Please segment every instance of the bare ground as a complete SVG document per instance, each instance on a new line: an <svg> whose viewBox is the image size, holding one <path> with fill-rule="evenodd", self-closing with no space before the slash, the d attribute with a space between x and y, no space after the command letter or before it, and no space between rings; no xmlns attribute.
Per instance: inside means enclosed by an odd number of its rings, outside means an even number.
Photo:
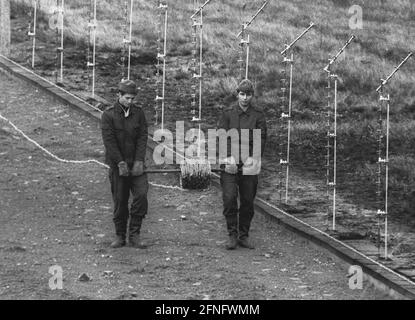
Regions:
<svg viewBox="0 0 415 320"><path fill-rule="evenodd" d="M113 234L111 194L106 169L94 164L82 165L62 163L50 158L19 135L5 121L0 121L0 158L1 162L0 207L0 299L387 299L384 295L374 290L365 282L363 290L350 290L348 286L347 267L278 226L257 214L253 220L252 235L257 248L253 250L239 249L229 253L222 246L226 238L225 224L221 212L220 192L213 188L203 192L151 187L149 194L150 210L143 226L143 237L151 246L143 250L129 248L109 249ZM29 85L0 74L0 112L32 138L57 155L66 159L102 159L103 150L98 123L54 101ZM53 264L63 267L63 290L51 290L48 285L51 275L48 271ZM151 176L150 181L168 185L177 185L177 176ZM82 282L77 278L85 272L91 281Z"/></svg>

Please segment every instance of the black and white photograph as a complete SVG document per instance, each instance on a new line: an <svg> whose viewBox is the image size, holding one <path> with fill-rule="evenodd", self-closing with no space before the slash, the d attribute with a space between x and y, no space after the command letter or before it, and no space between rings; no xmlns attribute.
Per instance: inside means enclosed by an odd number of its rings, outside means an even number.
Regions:
<svg viewBox="0 0 415 320"><path fill-rule="evenodd" d="M415 0L0 0L0 300L129 300L137 304L148 319L229 317L262 318L282 301L318 301L415 300Z"/></svg>

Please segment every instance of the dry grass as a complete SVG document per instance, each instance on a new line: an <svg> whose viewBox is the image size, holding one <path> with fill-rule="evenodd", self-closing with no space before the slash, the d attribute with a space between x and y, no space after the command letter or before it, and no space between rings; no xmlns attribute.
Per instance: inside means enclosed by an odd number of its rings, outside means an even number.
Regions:
<svg viewBox="0 0 415 320"><path fill-rule="evenodd" d="M320 97L325 95L320 85L323 75L322 70L329 56L334 54L351 34L355 33L358 39L341 58L344 62L339 64L335 69L343 80L341 90L344 96L356 96L351 102L363 102L369 108L374 106L373 89L379 84L379 79L391 72L398 62L413 48L415 29L413 0L391 1L374 0L364 2L363 0L349 1L325 0L297 1L271 1L264 13L260 14L250 28L251 46L251 78L256 81L262 93L274 89L277 75L274 70L279 69L280 59L279 53L286 42L291 40L313 21L318 26L298 43L296 50L296 82L298 109L321 107L315 92L317 89ZM240 29L242 22L248 20L263 1L240 1L236 0L220 1L213 0L205 9L204 25L205 59L212 65L226 61L229 77L238 77L238 41L234 36ZM191 24L190 16L193 11L193 2L181 0L166 1L169 7L168 52L174 55L190 54ZM97 42L99 46L115 51L122 47L123 1L101 0L98 4L98 17ZM134 19L133 50L138 52L155 48L157 35L157 1L136 0L135 4ZM69 0L66 4L65 20L68 39L78 43L87 40L87 26L89 15L89 1ZM411 109L415 102L412 93L406 90L415 80L415 64L408 64L396 77L390 88L398 105L394 110ZM364 23L362 30L350 30L349 24L350 15L348 11L351 4L362 6ZM52 0L40 0L40 7L46 16L52 14L56 2ZM11 2L29 4L33 0L15 0ZM274 104L266 97L261 102L267 106ZM207 68L213 79L221 75ZM214 81L218 86L218 91L223 90L220 81Z"/></svg>
<svg viewBox="0 0 415 320"><path fill-rule="evenodd" d="M259 101L267 109L275 108L281 61L280 52L286 42L290 41L313 21L318 25L298 43L295 50L294 106L300 113L307 109L320 110L325 104L325 75L322 69L327 62L327 58L335 53L353 32L358 38L340 58L334 70L339 76L339 113L355 112L369 118L378 104L374 89L379 85L379 79L388 75L409 51L414 50L415 36L415 5L413 0L356 0L352 1L338 0L286 1L271 1L250 27L251 47L250 77L256 82L259 95ZM260 6L263 1L213 0L204 11L204 42L206 67L205 71L209 77L209 83L205 82L210 92L221 97L230 91L239 75L237 61L239 54L238 41L235 36L239 31L242 22L247 21ZM193 0L166 0L169 7L168 54L177 56L190 54L192 33L190 16L193 11ZM106 50L120 50L122 45L124 1L99 0L97 8L98 19L97 44ZM134 4L133 35L133 53L155 52L157 33L157 1L135 0ZM389 88L394 100L392 114L415 111L415 62L407 64L396 76ZM79 44L88 40L87 24L89 17L89 0L66 0L65 27L67 39ZM363 30L353 30L349 29L350 5L360 5L363 9ZM54 13L56 0L38 0L44 22ZM32 0L12 0L14 12L22 9L26 11ZM224 68L214 68L224 64Z"/></svg>

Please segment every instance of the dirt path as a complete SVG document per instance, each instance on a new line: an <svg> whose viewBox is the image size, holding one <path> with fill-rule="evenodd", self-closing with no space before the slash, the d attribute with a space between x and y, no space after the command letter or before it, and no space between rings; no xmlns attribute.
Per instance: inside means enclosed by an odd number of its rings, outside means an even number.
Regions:
<svg viewBox="0 0 415 320"><path fill-rule="evenodd" d="M148 249L142 250L129 248L109 249L113 234L111 195L106 170L98 165L78 165L61 163L52 159L21 137L5 122L0 120L0 291L0 299L385 299L384 295L374 290L365 282L363 290L349 290L346 266L339 263L258 214L253 218L252 235L257 248L253 250L239 249L229 253L222 246L226 238L225 224L221 211L220 192L213 188L204 192L183 191L151 187L149 193L149 214L143 225L143 238L151 244ZM62 158L79 160L93 158L102 160L103 156L99 125L92 120L54 101L29 85L0 74L0 114L6 117L32 138ZM48 268L57 264L63 268L63 290L50 290ZM151 181L168 185L177 184L177 176L150 176ZM77 279L84 272L90 277L90 281L82 282Z"/></svg>

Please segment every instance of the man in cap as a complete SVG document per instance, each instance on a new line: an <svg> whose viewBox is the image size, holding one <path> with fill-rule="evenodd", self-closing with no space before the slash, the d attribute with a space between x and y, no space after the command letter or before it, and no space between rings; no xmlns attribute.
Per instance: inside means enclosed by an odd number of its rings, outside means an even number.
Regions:
<svg viewBox="0 0 415 320"><path fill-rule="evenodd" d="M146 245L141 241L139 235L143 218L147 215L148 205L147 197L148 187L147 177L144 171L144 163L147 143L148 127L143 110L132 103L137 94L137 86L133 81L127 80L120 83L118 89L118 98L116 103L104 111L101 120L102 134L105 150L105 160L109 167L109 176L114 206L114 214L113 218L116 236L115 241L111 243L111 248L118 248L126 245L127 225L129 219L128 232L128 238L130 246L142 249ZM132 195L132 202L130 210L128 206L130 191Z"/></svg>
<svg viewBox="0 0 415 320"><path fill-rule="evenodd" d="M226 249L231 250L235 249L238 244L242 247L253 249L254 247L251 241L249 241L249 231L254 212L253 204L256 194L262 154L264 150L267 133L266 119L263 110L253 104L254 90L254 86L250 80L246 79L238 84L237 93L237 102L225 109L218 123L218 129L224 129L227 133L227 148L225 157L220 154L219 162L224 171L221 175L221 181L223 204L223 213L225 217L229 238L226 244ZM232 131L237 132L236 136L240 139L232 138ZM238 194L239 192L240 205L238 209Z"/></svg>

